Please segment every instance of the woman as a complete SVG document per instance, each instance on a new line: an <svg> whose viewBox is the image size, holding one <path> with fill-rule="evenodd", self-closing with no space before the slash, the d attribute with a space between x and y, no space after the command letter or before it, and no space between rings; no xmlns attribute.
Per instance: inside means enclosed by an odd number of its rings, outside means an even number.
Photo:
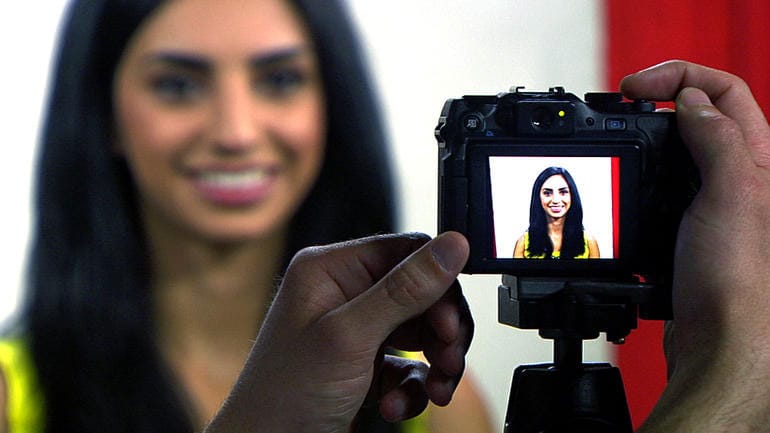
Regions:
<svg viewBox="0 0 770 433"><path fill-rule="evenodd" d="M336 2L216 0L85 0L72 3L63 32L43 134L37 182L37 216L20 337L5 343L23 356L28 345L30 360L2 366L10 390L18 373L35 379L40 386L28 385L24 412L28 428L51 432L190 432L200 429L221 404L241 368L288 258L301 247L393 230L394 202L381 126L350 27ZM390 427L372 417L370 431Z"/></svg>
<svg viewBox="0 0 770 433"><path fill-rule="evenodd" d="M597 241L584 231L582 206L577 187L572 177L566 169L559 167L549 167L542 171L535 180L532 191L530 210L530 224L528 230L516 241L513 258L548 258L552 259L567 258L600 258Z"/></svg>

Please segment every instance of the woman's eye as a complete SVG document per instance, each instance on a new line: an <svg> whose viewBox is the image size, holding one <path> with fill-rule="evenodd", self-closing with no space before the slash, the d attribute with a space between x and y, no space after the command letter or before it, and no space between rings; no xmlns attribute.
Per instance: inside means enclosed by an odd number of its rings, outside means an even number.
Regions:
<svg viewBox="0 0 770 433"><path fill-rule="evenodd" d="M183 75L162 75L153 79L151 83L151 87L154 93L161 99L170 103L179 104L193 101L199 98L204 92L204 86L195 78Z"/></svg>
<svg viewBox="0 0 770 433"><path fill-rule="evenodd" d="M281 68L263 72L257 78L255 84L256 90L271 97L279 97L288 96L303 86L307 80L306 74L301 70L297 68Z"/></svg>

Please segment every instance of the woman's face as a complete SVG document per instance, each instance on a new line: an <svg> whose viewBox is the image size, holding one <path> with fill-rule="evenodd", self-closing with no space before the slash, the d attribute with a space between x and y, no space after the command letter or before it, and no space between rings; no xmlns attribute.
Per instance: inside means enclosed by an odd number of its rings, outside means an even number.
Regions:
<svg viewBox="0 0 770 433"><path fill-rule="evenodd" d="M169 0L147 19L130 41L117 68L114 89L117 151L125 157L137 184L142 212L148 227L160 227L164 232L180 230L213 240L257 239L285 226L316 180L323 158L325 133L324 100L319 69L310 37L297 13L283 0Z"/></svg>
<svg viewBox="0 0 770 433"><path fill-rule="evenodd" d="M547 216L554 219L563 218L567 213L571 204L571 194L567 183L562 175L553 175L546 179L540 190L540 197L542 206Z"/></svg>

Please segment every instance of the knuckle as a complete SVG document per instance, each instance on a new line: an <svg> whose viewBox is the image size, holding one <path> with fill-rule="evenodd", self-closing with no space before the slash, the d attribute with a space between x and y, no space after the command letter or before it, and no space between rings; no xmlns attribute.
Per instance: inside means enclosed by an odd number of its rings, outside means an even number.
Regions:
<svg viewBox="0 0 770 433"><path fill-rule="evenodd" d="M305 247L296 253L291 260L289 266L290 268L305 267L315 263L322 257L330 253L330 248L326 246L313 246L309 247Z"/></svg>
<svg viewBox="0 0 770 433"><path fill-rule="evenodd" d="M384 280L386 296L390 299L397 305L403 307L411 307L418 303L422 297L426 281L425 275L418 271L415 267L407 266L401 266Z"/></svg>
<svg viewBox="0 0 770 433"><path fill-rule="evenodd" d="M750 88L748 84L744 79L739 76L732 74L728 73L731 86L742 93L751 93Z"/></svg>

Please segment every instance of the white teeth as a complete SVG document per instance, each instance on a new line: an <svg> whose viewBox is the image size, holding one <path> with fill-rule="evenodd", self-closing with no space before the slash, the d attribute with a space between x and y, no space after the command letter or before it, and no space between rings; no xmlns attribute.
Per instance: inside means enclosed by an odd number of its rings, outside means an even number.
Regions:
<svg viewBox="0 0 770 433"><path fill-rule="evenodd" d="M265 181L267 177L266 171L262 169L253 169L255 170L233 172L227 171L228 172L212 171L201 173L200 178L202 182L216 187L229 188L241 188L250 187Z"/></svg>

